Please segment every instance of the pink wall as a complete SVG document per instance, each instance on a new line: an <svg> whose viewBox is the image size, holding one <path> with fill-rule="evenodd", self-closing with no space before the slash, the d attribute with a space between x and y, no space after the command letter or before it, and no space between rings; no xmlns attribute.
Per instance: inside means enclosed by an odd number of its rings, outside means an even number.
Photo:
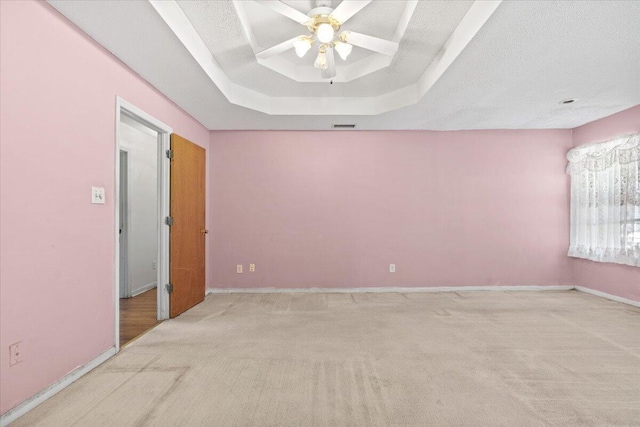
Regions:
<svg viewBox="0 0 640 427"><path fill-rule="evenodd" d="M209 132L198 123L46 4L28 1L1 2L0 6L1 100L0 193L1 197L0 340L0 414L8 410L114 345L114 159L115 99L118 95L174 128L176 132L204 146L208 145ZM16 341L23 341L24 362L9 368L8 346ZM105 186L107 205L90 204L90 186Z"/></svg>
<svg viewBox="0 0 640 427"><path fill-rule="evenodd" d="M575 285L583 286L632 300L640 301L640 268L622 265L596 262L571 258L574 271ZM584 144L607 140L613 137L630 133L640 132L640 105L577 128L573 130L573 146L579 146Z"/></svg>
<svg viewBox="0 0 640 427"><path fill-rule="evenodd" d="M568 257L568 177L565 173L567 151L571 148L571 130L514 131L406 132L281 132L211 131L210 182L212 244L208 282L218 288L278 287L285 288L320 287L449 286L476 285L572 285L571 270ZM236 275L236 264L244 264L245 273ZM256 263L256 273L248 273L248 263ZM389 263L396 263L397 273L389 274Z"/></svg>

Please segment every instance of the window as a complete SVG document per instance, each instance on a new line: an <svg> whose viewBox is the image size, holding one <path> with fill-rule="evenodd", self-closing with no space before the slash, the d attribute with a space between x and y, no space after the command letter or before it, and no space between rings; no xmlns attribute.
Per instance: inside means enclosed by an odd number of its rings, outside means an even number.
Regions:
<svg viewBox="0 0 640 427"><path fill-rule="evenodd" d="M604 262L611 262L636 266L640 266L640 133L618 137L606 142L577 147L569 151L567 172L571 177L571 228L569 256Z"/></svg>

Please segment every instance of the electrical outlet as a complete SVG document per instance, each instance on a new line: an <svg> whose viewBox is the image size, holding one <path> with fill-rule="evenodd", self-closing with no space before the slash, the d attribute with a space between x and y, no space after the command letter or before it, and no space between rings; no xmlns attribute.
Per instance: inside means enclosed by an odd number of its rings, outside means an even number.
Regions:
<svg viewBox="0 0 640 427"><path fill-rule="evenodd" d="M101 187L92 187L92 204L105 204L105 189Z"/></svg>
<svg viewBox="0 0 640 427"><path fill-rule="evenodd" d="M243 272L243 266L241 265L237 265L237 273L239 274Z"/></svg>
<svg viewBox="0 0 640 427"><path fill-rule="evenodd" d="M394 264L390 264L389 267L389 272L391 273L395 273L396 271L396 265Z"/></svg>
<svg viewBox="0 0 640 427"><path fill-rule="evenodd" d="M22 362L23 361L22 346L22 342L18 342L13 344L9 347L10 354L9 363L10 366L12 366Z"/></svg>
<svg viewBox="0 0 640 427"><path fill-rule="evenodd" d="M152 270L156 270L157 266L157 261L153 260L151 264Z"/></svg>
<svg viewBox="0 0 640 427"><path fill-rule="evenodd" d="M250 272L255 272L255 264L250 264L249 269Z"/></svg>

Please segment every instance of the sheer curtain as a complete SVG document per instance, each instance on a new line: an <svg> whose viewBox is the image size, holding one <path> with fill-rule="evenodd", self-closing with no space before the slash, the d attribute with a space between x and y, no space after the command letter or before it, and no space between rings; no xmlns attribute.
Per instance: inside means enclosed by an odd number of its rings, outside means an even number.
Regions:
<svg viewBox="0 0 640 427"><path fill-rule="evenodd" d="M640 266L640 134L620 136L605 142L577 147L568 152L567 157L569 161L567 172L571 177L571 227L569 256L604 262L611 262L636 266Z"/></svg>

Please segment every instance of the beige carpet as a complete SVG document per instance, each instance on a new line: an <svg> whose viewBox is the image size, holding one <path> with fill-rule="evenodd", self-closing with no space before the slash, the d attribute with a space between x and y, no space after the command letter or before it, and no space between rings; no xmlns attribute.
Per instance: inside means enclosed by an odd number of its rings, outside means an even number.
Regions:
<svg viewBox="0 0 640 427"><path fill-rule="evenodd" d="M572 291L560 292L481 292L447 293L212 295L206 301L175 320L167 321L128 346L121 353L16 422L14 426L378 426L543 426L547 425L640 426L640 309Z"/></svg>

